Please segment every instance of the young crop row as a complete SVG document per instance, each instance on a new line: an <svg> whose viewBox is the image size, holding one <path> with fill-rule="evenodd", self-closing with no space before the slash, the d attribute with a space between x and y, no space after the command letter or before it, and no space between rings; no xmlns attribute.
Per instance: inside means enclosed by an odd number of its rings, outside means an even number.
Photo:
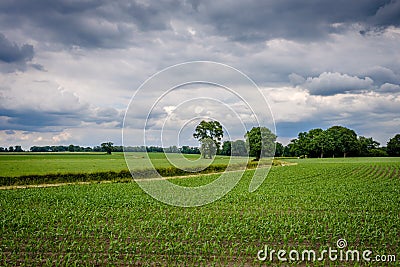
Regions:
<svg viewBox="0 0 400 267"><path fill-rule="evenodd" d="M154 169L139 169L130 171L126 170L122 170L117 172L113 171L86 173L85 172L79 173L54 173L34 175L26 175L15 177L4 177L0 176L0 186L32 185L43 184L68 183L79 182L113 181L114 182L128 181L132 179L132 175L137 178L167 177L193 175L194 173L201 174L223 172L228 169L231 170L236 170L245 168L252 169L256 168L258 166L258 162L253 162L251 161L247 163L238 163L229 165L223 164L213 164L205 168L203 167L196 167L181 169L173 166L167 167L158 167ZM277 165L282 163L279 161L275 161L276 166Z"/></svg>
<svg viewBox="0 0 400 267"><path fill-rule="evenodd" d="M49 188L0 191L0 208L2 215L0 219L0 264L5 266L22 265L150 265L156 263L163 265L252 265L271 264L257 260L257 252L267 246L273 249L310 249L321 250L330 246L335 248L338 238L346 238L349 248L368 249L380 254L397 254L400 241L400 193L400 163L390 162L345 164L341 163L320 164L299 161L299 165L272 168L264 184L255 193L249 193L248 188L253 170L247 171L237 186L228 194L212 204L195 208L177 208L160 203L144 193L135 183L72 185L55 188ZM183 179L175 179L174 183L187 186L213 181L217 175ZM319 264L347 265L342 262L323 262Z"/></svg>

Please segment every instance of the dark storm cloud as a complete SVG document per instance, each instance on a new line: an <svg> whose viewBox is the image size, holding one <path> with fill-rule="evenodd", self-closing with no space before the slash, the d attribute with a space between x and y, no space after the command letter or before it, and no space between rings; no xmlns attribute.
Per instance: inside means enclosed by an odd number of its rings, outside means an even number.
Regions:
<svg viewBox="0 0 400 267"><path fill-rule="evenodd" d="M42 41L48 39L53 42L68 45L75 45L86 47L116 48L129 46L133 43L137 43L141 32L156 31L160 31L169 28L171 13L180 10L178 1L159 2L155 2L148 5L137 3L133 1L56 1L48 0L34 1L26 0L18 1L6 0L0 2L0 9L1 13L0 20L2 25L11 28L18 28L27 31L32 31L32 38Z"/></svg>
<svg viewBox="0 0 400 267"><path fill-rule="evenodd" d="M19 62L23 62L32 60L34 53L33 46L28 44L25 44L20 47L15 43L13 43L6 38L1 32L0 34L0 61L7 62L5 63Z"/></svg>
<svg viewBox="0 0 400 267"><path fill-rule="evenodd" d="M391 1L385 5L383 5L379 8L374 16L370 18L369 23L373 26L380 26L385 27L389 25L398 26L400 25L400 1L396 0Z"/></svg>
<svg viewBox="0 0 400 267"><path fill-rule="evenodd" d="M399 12L390 10L390 6L394 6L398 9L398 1L377 0L367 0L349 1L345 0L331 1L295 1L285 0L281 1L246 1L226 2L216 1L205 3L203 1L198 9L205 18L205 23L210 23L215 26L219 34L227 36L232 39L238 41L255 41L268 40L274 38L280 38L300 40L307 40L324 38L328 33L338 31L342 28L341 23L347 24L360 23L369 29L376 27L386 27L392 25L400 25Z"/></svg>
<svg viewBox="0 0 400 267"><path fill-rule="evenodd" d="M0 107L0 115L2 118L0 121L0 130L11 130L9 129L36 132L43 132L54 131L58 132L64 129L69 128L81 127L82 122L100 124L114 121L118 128L122 120L122 116L117 110L110 108L101 109L93 111L88 108L90 107L82 107L82 109L74 111L59 111L59 112L44 110L40 110L31 108L27 109L6 109Z"/></svg>
<svg viewBox="0 0 400 267"><path fill-rule="evenodd" d="M75 114L59 113L44 111L28 109L24 110L17 110L0 108L0 113L3 119L0 122L0 130L6 130L10 129L27 131L44 132L62 129L62 128L79 126L80 120L79 115Z"/></svg>
<svg viewBox="0 0 400 267"><path fill-rule="evenodd" d="M12 72L16 70L25 70L27 66L27 62L32 61L34 54L34 50L33 46L28 44L24 44L20 46L14 42L9 41L4 34L0 33L0 72Z"/></svg>
<svg viewBox="0 0 400 267"><path fill-rule="evenodd" d="M139 41L144 39L141 33L153 31L171 31L171 20L177 19L183 22L191 22L208 26L205 34L213 34L217 36L225 36L235 41L244 42L262 41L277 38L304 40L324 38L328 33L342 30L339 23L360 23L368 29L376 27L386 27L390 25L399 25L399 2L386 0L330 1L291 1L287 0L277 1L191 1L187 2L173 1L152 1L145 4L133 1L87 1L45 0L37 1L23 0L19 1L3 0L0 4L0 20L3 27L34 30L32 37L38 39L50 38L53 42L88 47L104 47L108 48L123 47L134 44L144 45Z"/></svg>
<svg viewBox="0 0 400 267"><path fill-rule="evenodd" d="M34 132L46 132L61 131L67 128L78 128L88 124L95 124L99 125L106 124L110 127L114 127L122 122L122 113L112 107L97 107L81 101L78 97L71 92L61 88L56 88L57 85L48 81L39 81L30 86L34 86L28 89L19 87L27 82L16 82L9 84L10 88L15 87L14 91L6 87L0 91L0 130L18 130Z"/></svg>

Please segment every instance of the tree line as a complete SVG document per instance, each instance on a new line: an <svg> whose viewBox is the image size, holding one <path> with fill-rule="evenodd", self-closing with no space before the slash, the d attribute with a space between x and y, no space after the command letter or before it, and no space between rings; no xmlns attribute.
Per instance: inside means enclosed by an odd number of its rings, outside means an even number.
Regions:
<svg viewBox="0 0 400 267"><path fill-rule="evenodd" d="M200 144L200 152L204 158L212 158L215 154L233 156L248 156L255 157L255 160L259 160L262 157L273 157L274 155L276 140L277 136L269 129L265 127L254 127L244 135L245 141L241 140L231 141L226 141L223 143L221 149L221 141L223 137L223 132L222 125L217 121L206 121L202 120L195 130L193 137L199 140Z"/></svg>
<svg viewBox="0 0 400 267"><path fill-rule="evenodd" d="M165 148L157 146L114 146L112 142L106 142L98 146L90 147L77 146L72 144L67 146L60 145L56 146L33 146L27 151L23 150L21 146L11 146L8 148L0 147L0 152L58 152L105 152L110 154L112 152L123 152L125 149L125 152L159 152L172 153L195 154L200 154L200 151L198 147L184 146L178 148L177 146L170 146Z"/></svg>
<svg viewBox="0 0 400 267"><path fill-rule="evenodd" d="M201 154L205 157L211 158L215 155L238 156L248 156L255 157L257 161L261 157L321 157L374 156L400 156L400 134L397 134L389 140L386 146L381 147L379 142L370 137L358 136L354 130L341 126L333 126L325 130L320 128L312 129L307 132L302 132L286 146L276 141L277 136L265 127L254 127L249 131L244 134L245 140L225 141L221 144L223 136L223 132L221 124L217 121L202 121L196 128L193 136L200 141L200 147L183 146L179 148L176 146L172 146L164 148L157 146L116 146L111 142L105 142L98 146L90 147L85 147L74 145L65 146L61 145L57 146L34 146L30 147L29 151L34 152L105 152L110 155L113 152L159 152L170 153ZM0 152L25 152L20 145L7 148L0 147Z"/></svg>
<svg viewBox="0 0 400 267"><path fill-rule="evenodd" d="M397 134L389 140L386 147L381 147L379 142L378 142L371 137L358 136L354 130L341 126L333 126L325 130L318 128L309 130L308 132L300 132L297 138L292 140L286 147L278 143L276 144L276 153L280 156L315 157L336 157L359 156L365 157L370 156L376 157L385 156L400 156L400 134Z"/></svg>
<svg viewBox="0 0 400 267"><path fill-rule="evenodd" d="M324 157L371 156L375 157L384 156L400 156L400 134L396 134L393 138L391 138L385 147L381 147L379 142L370 137L358 136L354 130L341 126L333 126L325 130L320 128L312 129L307 132L300 132L297 139L293 139L286 147L276 141L277 136L265 127L254 127L244 135L245 140L228 141L224 141L221 148L221 141L223 137L223 132L221 124L217 121L202 121L196 128L193 137L197 138L201 144L200 151L203 156L211 158L213 154L218 154L230 156L250 156L255 158L276 156L277 157L288 157L292 156L301 157Z"/></svg>

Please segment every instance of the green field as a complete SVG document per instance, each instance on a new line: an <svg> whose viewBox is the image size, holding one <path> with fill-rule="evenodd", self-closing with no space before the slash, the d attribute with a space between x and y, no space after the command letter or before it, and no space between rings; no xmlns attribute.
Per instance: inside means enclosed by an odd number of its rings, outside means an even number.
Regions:
<svg viewBox="0 0 400 267"><path fill-rule="evenodd" d="M15 177L23 175L39 175L59 173L89 173L96 172L119 171L128 169L125 161L123 152L110 155L103 153L91 153L0 153L0 176L7 177ZM164 153L148 153L150 159L154 166L162 168L171 166ZM146 164L145 153L137 152L127 153L128 159L139 169ZM208 165L212 161L205 159L197 160L201 155L185 155L183 156L191 161L195 161L199 166ZM212 162L213 165L222 164L227 165L230 158L226 156L216 156ZM234 163L245 162L246 158L233 158ZM168 154L168 157L177 158L179 154ZM178 163L185 164L184 160L178 160Z"/></svg>
<svg viewBox="0 0 400 267"><path fill-rule="evenodd" d="M268 260L262 262L257 259L257 253L267 245L269 249L281 250L315 250L319 252L330 247L337 250L336 241L341 238L347 241L346 249L371 250L370 258L380 255L395 255L397 262L385 262L383 266L399 266L400 222L400 158L350 158L346 159L315 159L293 160L297 165L272 168L267 178L259 189L253 193L248 192L251 170L246 171L245 175L236 187L220 200L205 206L194 208L178 208L160 203L143 192L135 182L81 185L70 185L57 187L10 190L0 190L0 266L28 265L64 266L68 265L111 266L130 265L147 266L194 265L248 266L288 264L277 260L276 253L272 263ZM296 265L335 265L342 266L367 265L364 261L329 261L327 255L324 261L295 261L290 263ZM174 179L174 183L189 186L205 183L214 179L216 174L182 179ZM371 261L370 266L382 265Z"/></svg>

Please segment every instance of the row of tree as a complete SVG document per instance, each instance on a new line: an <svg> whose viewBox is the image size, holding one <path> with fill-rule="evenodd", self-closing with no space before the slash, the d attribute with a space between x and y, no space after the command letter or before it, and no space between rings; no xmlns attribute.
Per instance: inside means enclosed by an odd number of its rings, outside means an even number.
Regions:
<svg viewBox="0 0 400 267"><path fill-rule="evenodd" d="M262 127L254 127L244 135L245 140L226 141L221 145L221 141L223 137L223 132L221 124L217 121L202 121L196 128L193 136L199 140L200 144L200 148L196 147L184 146L180 148L176 146L171 146L166 148L155 146L140 146L132 147L114 146L112 142L106 142L92 148L73 145L65 146L31 146L30 152L104 152L108 153L125 151L130 152L162 152L169 153L202 154L204 158L212 158L215 154L231 156L250 156L255 158L277 156L315 157L360 156L400 156L400 133L389 140L386 147L380 147L380 143L374 140L370 137L358 136L355 131L342 126L334 126L324 130L319 128L299 133L297 138L292 140L286 147L276 141L277 136L271 132L268 128ZM0 147L0 152L23 152L21 146L11 146L7 148Z"/></svg>
<svg viewBox="0 0 400 267"><path fill-rule="evenodd" d="M221 141L223 137L223 132L221 124L217 121L202 121L196 128L193 137L197 138L201 145L200 149L202 156L211 158L214 154L218 154L232 156L244 156L248 155L254 157L258 160L260 157L283 156L310 157L333 157L341 156L345 157L350 156L400 156L400 133L389 140L386 147L380 147L380 143L376 141L371 137L358 136L354 130L341 126L333 126L325 130L319 128L299 133L298 138L294 139L286 146L276 141L277 136L271 132L268 128L262 127L254 127L244 135L245 141L241 140L233 141L226 141L221 145Z"/></svg>
<svg viewBox="0 0 400 267"><path fill-rule="evenodd" d="M193 137L199 140L200 144L200 152L204 158L211 158L216 154L232 156L246 156L248 155L254 157L258 160L262 157L272 157L274 156L276 140L277 136L271 132L271 130L265 127L254 127L244 135L245 141L241 140L233 141L225 141L223 144L221 150L221 141L223 137L223 132L222 125L217 121L203 121L196 127Z"/></svg>
<svg viewBox="0 0 400 267"><path fill-rule="evenodd" d="M298 134L298 138L294 139L285 147L278 143L276 146L276 154L280 156L314 157L320 157L355 156L400 156L400 134L398 134L389 140L386 147L380 147L380 143L376 141L371 137L358 136L355 131L342 126L334 126L324 130L319 128L310 130L307 132L302 132Z"/></svg>
<svg viewBox="0 0 400 267"><path fill-rule="evenodd" d="M60 145L58 146L34 146L30 147L29 151L32 152L105 152L111 154L111 152L124 152L122 151L131 152L159 152L172 153L195 154L200 154L200 151L198 147L183 146L179 148L176 146L172 146L165 148L157 146L129 146L125 147L121 146L114 146L112 142L105 142L99 146L89 147L85 147L73 145L65 146ZM25 152L20 145L16 146L11 146L7 148L0 147L0 152Z"/></svg>
<svg viewBox="0 0 400 267"><path fill-rule="evenodd" d="M13 147L15 146L11 146L8 148L0 147L0 152L22 152L24 151L21 146L17 145L18 146Z"/></svg>

